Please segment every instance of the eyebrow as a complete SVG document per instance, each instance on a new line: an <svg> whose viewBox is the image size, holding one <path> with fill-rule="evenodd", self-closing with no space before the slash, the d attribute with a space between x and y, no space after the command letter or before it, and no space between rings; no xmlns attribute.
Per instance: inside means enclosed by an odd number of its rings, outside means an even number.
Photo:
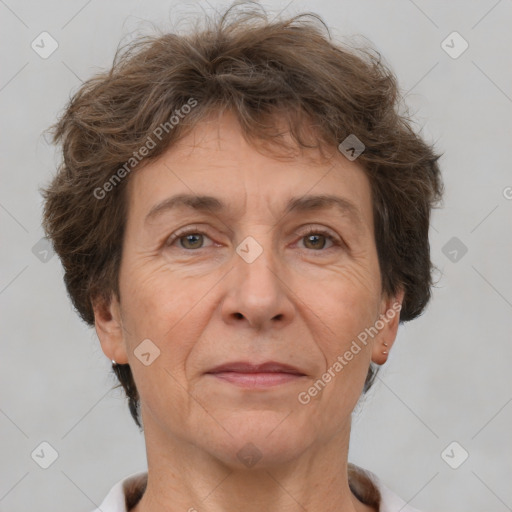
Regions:
<svg viewBox="0 0 512 512"><path fill-rule="evenodd" d="M290 198L287 203L284 211L284 215L294 212L307 212L324 210L335 208L343 215L348 216L360 226L363 222L359 209L351 202L347 199L335 195L324 194L320 195L308 195ZM218 198L206 195L181 194L177 194L166 199L154 205L146 216L145 223L166 212L183 207L194 211L220 213L228 209L228 205Z"/></svg>

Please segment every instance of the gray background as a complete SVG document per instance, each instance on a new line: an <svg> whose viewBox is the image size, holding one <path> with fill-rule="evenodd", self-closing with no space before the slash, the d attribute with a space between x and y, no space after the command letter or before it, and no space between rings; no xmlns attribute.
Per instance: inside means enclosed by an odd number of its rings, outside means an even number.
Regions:
<svg viewBox="0 0 512 512"><path fill-rule="evenodd" d="M350 459L376 473L394 491L421 511L448 510L455 512L512 510L511 455L512 386L510 377L512 285L510 265L511 245L512 176L510 172L512 104L512 1L433 2L401 0L387 2L326 0L315 2L294 1L265 3L276 13L284 9L285 15L311 9L324 17L337 38L359 34L365 35L397 73L405 99L425 138L445 154L441 160L446 188L444 208L434 213L431 234L432 257L439 270L433 299L424 316L400 328L398 339L376 386L355 412ZM2 328L0 387L0 511L18 512L35 508L41 511L89 511L99 504L113 484L130 473L146 469L144 439L133 422L120 390L111 390L116 382L94 332L81 323L68 301L62 281L62 269L56 256L45 261L38 243L43 235L40 225L41 203L38 187L46 183L56 167L58 155L42 135L81 83L97 71L110 67L118 42L134 31L151 33L151 22L168 29L180 13L210 11L209 4L156 1L0 1L1 76L0 80L2 185L0 192L1 254L0 297ZM60 46L48 59L42 59L30 46L42 31L48 31ZM469 48L455 60L446 53L440 43L455 30L469 43ZM46 440L59 454L49 469L42 469L30 455ZM454 441L460 444L448 452L450 463L459 463L464 449L470 457L455 470L442 459L443 450ZM209 0L215 9L227 4ZM448 43L457 50L460 42Z"/></svg>

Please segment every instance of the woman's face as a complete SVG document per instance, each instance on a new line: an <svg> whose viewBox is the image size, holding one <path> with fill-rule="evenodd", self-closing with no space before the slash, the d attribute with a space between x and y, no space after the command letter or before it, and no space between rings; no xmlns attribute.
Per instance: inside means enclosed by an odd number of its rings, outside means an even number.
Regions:
<svg viewBox="0 0 512 512"><path fill-rule="evenodd" d="M97 312L97 327L104 352L119 363L129 363L139 392L146 436L163 443L197 447L229 465L253 464L249 460L272 464L293 460L307 449L327 442L338 432L349 432L350 415L360 395L371 358L378 364L383 340L394 340L398 315L356 351L353 343L391 307L393 300L383 297L374 235L370 184L362 168L336 151L329 162L316 160L312 151L292 161L279 161L258 152L244 140L233 116L226 114L218 121L202 124L159 159L131 175L128 191L128 213L120 275L120 301L110 304L111 317ZM239 362L257 365L271 361L295 367L296 374L278 372L271 375L249 375L244 370L211 373L217 366ZM183 194L196 199L196 208L170 199ZM320 195L338 199L338 203L312 199ZM210 196L216 200L197 201L200 196ZM331 378L318 383L329 369Z"/></svg>

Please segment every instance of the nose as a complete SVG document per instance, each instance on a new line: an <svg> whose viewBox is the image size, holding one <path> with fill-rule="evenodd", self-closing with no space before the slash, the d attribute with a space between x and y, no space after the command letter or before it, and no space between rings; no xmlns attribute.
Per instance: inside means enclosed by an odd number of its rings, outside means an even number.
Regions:
<svg viewBox="0 0 512 512"><path fill-rule="evenodd" d="M295 313L292 290L286 282L286 277L283 267L277 260L269 244L258 243L254 238L250 237L240 244L234 257L234 266L227 277L226 282L227 289L225 298L222 305L222 317L226 323L234 325L246 323L249 327L259 330L282 328L291 322Z"/></svg>

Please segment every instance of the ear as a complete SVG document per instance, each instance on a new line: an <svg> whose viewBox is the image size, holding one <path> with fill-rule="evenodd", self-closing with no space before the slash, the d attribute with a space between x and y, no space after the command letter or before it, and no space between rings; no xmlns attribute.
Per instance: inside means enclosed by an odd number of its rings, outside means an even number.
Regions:
<svg viewBox="0 0 512 512"><path fill-rule="evenodd" d="M399 324L400 312L404 296L404 290L400 289L393 297L384 297L381 304L381 309L379 318L375 326L379 328L379 333L375 336L372 350L372 361L379 365L384 364L387 360L390 351L396 338Z"/></svg>
<svg viewBox="0 0 512 512"><path fill-rule="evenodd" d="M93 300L93 308L95 320L95 327L97 335L100 341L103 352L110 360L114 360L119 364L127 364L128 360L126 350L123 325L121 315L121 310L119 300L113 293L109 299L101 297Z"/></svg>

